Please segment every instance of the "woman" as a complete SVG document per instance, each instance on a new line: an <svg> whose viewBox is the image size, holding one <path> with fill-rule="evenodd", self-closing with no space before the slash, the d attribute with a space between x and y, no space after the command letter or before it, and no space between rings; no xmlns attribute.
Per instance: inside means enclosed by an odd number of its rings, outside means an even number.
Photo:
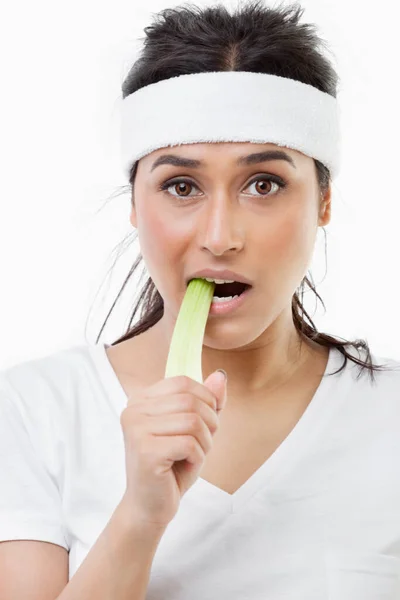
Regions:
<svg viewBox="0 0 400 600"><path fill-rule="evenodd" d="M398 597L400 586L400 416L398 363L377 364L364 341L344 342L317 331L298 296L305 284L317 293L305 274L312 255L318 228L329 224L331 212L331 180L338 167L335 140L337 74L319 49L321 42L312 26L298 23L303 11L298 5L270 9L255 1L231 15L223 6L201 9L194 6L163 11L146 32L145 48L123 84L125 145L124 158L132 193L131 222L139 234L141 250L151 276L134 311L142 304L141 320L111 345L80 346L5 370L1 378L0 598L5 599L182 600L212 598L367 600ZM218 281L205 332L202 360L204 384L185 377L163 377L172 333L189 280L201 277ZM215 139L228 123L228 135L239 133L239 141ZM248 142L243 129L248 122L252 127ZM292 119L297 107L305 119ZM147 97L153 100L146 119Z"/></svg>

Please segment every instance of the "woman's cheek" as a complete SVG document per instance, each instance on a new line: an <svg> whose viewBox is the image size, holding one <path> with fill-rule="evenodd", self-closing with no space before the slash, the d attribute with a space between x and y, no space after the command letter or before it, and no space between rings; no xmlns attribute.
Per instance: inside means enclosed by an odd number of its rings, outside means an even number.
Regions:
<svg viewBox="0 0 400 600"><path fill-rule="evenodd" d="M163 253L168 251L166 240L165 226L163 228L163 221L161 217L156 211L152 211L149 207L145 207L138 214L138 234L140 250L150 275L155 282L157 266L160 261L160 255L163 256Z"/></svg>
<svg viewBox="0 0 400 600"><path fill-rule="evenodd" d="M150 276L159 291L163 297L167 297L169 293L168 289L173 283L176 271L180 272L182 258L185 254L186 242L187 237L176 219L170 220L158 211L147 209L140 215L138 228L140 249Z"/></svg>
<svg viewBox="0 0 400 600"><path fill-rule="evenodd" d="M285 260L285 257L292 254L292 249L297 246L297 250L299 250L298 245L299 241L301 244L301 236L298 231L295 221L292 219L285 219L274 223L273 227L269 228L264 237L265 241L264 247L268 254L272 258Z"/></svg>
<svg viewBox="0 0 400 600"><path fill-rule="evenodd" d="M293 265L295 272L303 273L307 268L312 257L315 245L316 231L314 219L314 215L308 214L306 209L289 222L286 232L287 250L287 257Z"/></svg>
<svg viewBox="0 0 400 600"><path fill-rule="evenodd" d="M148 205L147 207L143 207L138 216L138 227L141 249L151 254L152 251L159 251L155 249L165 245L165 238L168 237L168 229L163 214Z"/></svg>
<svg viewBox="0 0 400 600"><path fill-rule="evenodd" d="M273 263L276 268L289 268L295 272L300 268L301 270L309 259L312 252L314 242L313 238L314 234L312 229L310 220L304 218L304 214L293 212L290 216L286 215L286 218L274 223L274 228L269 230L264 236L263 253Z"/></svg>

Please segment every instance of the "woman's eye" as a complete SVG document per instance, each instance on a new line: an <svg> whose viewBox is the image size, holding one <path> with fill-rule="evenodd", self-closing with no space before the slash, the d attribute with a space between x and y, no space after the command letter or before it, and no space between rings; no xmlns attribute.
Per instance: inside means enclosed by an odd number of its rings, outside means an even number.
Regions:
<svg viewBox="0 0 400 600"><path fill-rule="evenodd" d="M286 185L283 182L281 183L271 178L263 178L259 178L254 180L250 183L248 187L255 185L256 187L254 188L257 193L257 196L259 191L261 196L272 195L277 192ZM274 193L273 186L276 186Z"/></svg>
<svg viewBox="0 0 400 600"><path fill-rule="evenodd" d="M174 197L184 198L189 197L194 197L187 194L188 188L190 187L198 189L195 184L187 180L177 180L173 182L168 182L161 187L162 190L166 190L169 193L174 196L175 195L168 191L171 187L178 190L178 195Z"/></svg>
<svg viewBox="0 0 400 600"><path fill-rule="evenodd" d="M286 182L279 177L275 176L264 176L253 179L248 185L246 189L255 184L255 194L250 195L267 196L273 195L285 187L286 187ZM198 189L196 185L189 180L183 179L178 179L180 180L168 181L162 184L159 189L165 191L173 196L177 198L193 198L194 196L187 193L189 187ZM177 190L177 195L170 192L170 188L173 188Z"/></svg>

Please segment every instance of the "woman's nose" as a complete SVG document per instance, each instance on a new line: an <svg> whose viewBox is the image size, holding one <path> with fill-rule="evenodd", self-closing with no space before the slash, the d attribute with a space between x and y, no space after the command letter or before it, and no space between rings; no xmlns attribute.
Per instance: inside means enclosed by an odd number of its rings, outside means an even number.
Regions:
<svg viewBox="0 0 400 600"><path fill-rule="evenodd" d="M240 213L239 209L233 206L232 202L227 199L221 198L217 201L210 201L209 211L205 211L203 222L199 229L200 241L203 248L207 249L215 255L221 255L228 251L239 251L243 248L244 240L244 234L243 219L240 218Z"/></svg>

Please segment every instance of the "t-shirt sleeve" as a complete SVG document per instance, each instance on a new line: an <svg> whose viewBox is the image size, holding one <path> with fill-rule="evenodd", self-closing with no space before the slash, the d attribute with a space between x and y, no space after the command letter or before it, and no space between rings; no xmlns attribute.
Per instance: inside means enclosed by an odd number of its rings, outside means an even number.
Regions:
<svg viewBox="0 0 400 600"><path fill-rule="evenodd" d="M50 542L61 546L69 551L68 539L63 523L61 498L57 485L37 452L29 434L29 428L24 420L24 412L18 397L1 371L0 376L0 541L13 540L34 540Z"/></svg>

